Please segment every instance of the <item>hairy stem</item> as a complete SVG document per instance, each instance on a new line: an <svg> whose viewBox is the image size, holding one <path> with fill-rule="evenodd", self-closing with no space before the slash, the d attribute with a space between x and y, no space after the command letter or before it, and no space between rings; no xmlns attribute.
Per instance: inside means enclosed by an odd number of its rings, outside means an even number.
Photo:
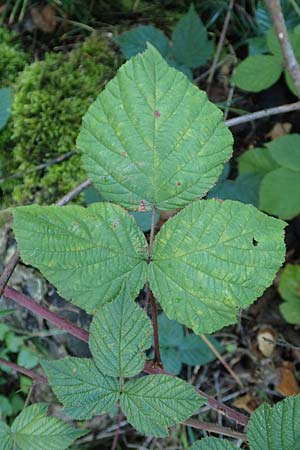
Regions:
<svg viewBox="0 0 300 450"><path fill-rule="evenodd" d="M0 297L2 296L5 288L13 272L19 261L19 253L17 249L13 254L3 271L0 278Z"/></svg>
<svg viewBox="0 0 300 450"><path fill-rule="evenodd" d="M240 439L243 441L247 441L247 436L245 433L241 433L230 429L229 428L220 426L215 424L209 423L204 422L192 419L190 419L184 422L183 423L183 424L194 428L204 430L209 432L231 437L233 438Z"/></svg>
<svg viewBox="0 0 300 450"><path fill-rule="evenodd" d="M4 360L5 359L0 358L0 365L3 365L17 372L27 376L36 382L41 383L47 384L48 382L47 378L34 372L33 371L20 366L12 362Z"/></svg>
<svg viewBox="0 0 300 450"><path fill-rule="evenodd" d="M282 53L286 68L290 75L296 90L298 98L300 98L300 70L299 65L294 53L289 37L281 7L279 0L265 0L266 5L268 9L274 25L277 37L279 41Z"/></svg>
<svg viewBox="0 0 300 450"><path fill-rule="evenodd" d="M59 328L64 330L74 336L83 341L88 342L89 336L88 332L83 329L76 326L72 324L68 321L60 317L56 314L50 311L27 296L12 288L6 287L4 291L5 296L10 299L46 320L54 324Z"/></svg>

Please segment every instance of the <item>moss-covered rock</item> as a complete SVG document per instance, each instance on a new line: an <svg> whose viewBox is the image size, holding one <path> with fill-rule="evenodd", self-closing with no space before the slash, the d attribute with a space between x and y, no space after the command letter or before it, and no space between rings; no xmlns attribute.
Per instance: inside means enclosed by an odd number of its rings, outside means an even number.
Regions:
<svg viewBox="0 0 300 450"><path fill-rule="evenodd" d="M86 177L81 167L80 161L77 155L59 164L50 166L42 171L33 170L37 165L46 162L75 149L75 143L83 115L115 71L116 60L106 41L102 36L94 35L68 54L58 53L47 53L44 60L36 62L25 68L16 81L14 88L15 93L12 108L13 138L14 146L12 152L6 158L5 170L7 176L14 171L24 174L23 178L4 183L5 203L22 204L34 202L39 203L51 203L67 192Z"/></svg>

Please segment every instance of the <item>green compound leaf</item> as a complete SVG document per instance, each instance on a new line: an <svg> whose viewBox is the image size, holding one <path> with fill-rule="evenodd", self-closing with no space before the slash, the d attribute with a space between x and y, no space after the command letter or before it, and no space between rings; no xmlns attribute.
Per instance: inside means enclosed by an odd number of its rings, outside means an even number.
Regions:
<svg viewBox="0 0 300 450"><path fill-rule="evenodd" d="M233 76L232 81L241 89L252 92L259 92L272 86L280 77L283 67L281 62L277 57L270 55L255 55L246 58L244 61L239 64Z"/></svg>
<svg viewBox="0 0 300 450"><path fill-rule="evenodd" d="M271 408L268 404L264 404L260 407L252 414L248 427L248 437L251 450L298 450L300 438L300 396L292 396L281 401Z"/></svg>
<svg viewBox="0 0 300 450"><path fill-rule="evenodd" d="M107 412L116 404L119 396L119 386L116 379L104 375L100 372L91 359L83 358L68 357L61 360L53 361L43 361L42 364L52 388L60 402L65 406L64 412L77 420L89 419L94 416Z"/></svg>
<svg viewBox="0 0 300 450"><path fill-rule="evenodd" d="M213 41L208 40L206 29L198 15L193 5L192 4L187 14L182 17L178 22L175 27L172 37L173 42L172 53L176 61L181 64L188 67L193 68L199 67L205 64L211 56L213 51Z"/></svg>
<svg viewBox="0 0 300 450"><path fill-rule="evenodd" d="M177 320L192 329L197 334L211 333L234 322L239 308L245 308L259 297L271 283L284 259L285 250L283 229L286 223L267 216L252 206L230 201L205 200L194 202L167 222L157 235L153 250L152 262L149 268L150 287L169 318Z"/></svg>
<svg viewBox="0 0 300 450"><path fill-rule="evenodd" d="M212 437L208 437L206 438L205 438L195 442L189 449L190 450L235 450L238 448L232 444L224 439L220 439Z"/></svg>
<svg viewBox="0 0 300 450"><path fill-rule="evenodd" d="M64 450L68 448L72 442L81 436L86 434L86 430L78 430L59 419L47 416L48 405L41 403L37 403L26 408L19 414L12 424L11 431L13 445L6 444L5 450L13 450L17 449L24 450Z"/></svg>
<svg viewBox="0 0 300 450"><path fill-rule="evenodd" d="M207 401L199 395L192 386L180 379L164 375L150 375L138 379L129 381L125 384L124 391L121 396L121 407L129 422L140 432L146 435L151 435L159 437L165 437L169 434L167 428L185 420L198 410L200 406Z"/></svg>
<svg viewBox="0 0 300 450"><path fill-rule="evenodd" d="M283 270L280 277L278 289L281 297L286 301L279 306L280 310L284 317L289 323L294 324L300 324L300 265L295 265L287 264Z"/></svg>
<svg viewBox="0 0 300 450"><path fill-rule="evenodd" d="M82 153L82 160L85 168L95 187L100 189L102 196L107 200L121 204L131 210L150 210L154 204L159 210L172 210L182 207L198 197L204 196L214 183L222 171L224 161L230 158L232 147L232 135L224 124L222 112L208 101L206 94L188 81L187 77L169 66L151 45L144 53L133 58L121 67L113 80L108 83L105 89L91 106L83 119L83 124L78 139L78 146Z"/></svg>
<svg viewBox="0 0 300 450"><path fill-rule="evenodd" d="M122 53L125 58L128 59L144 51L147 47L147 43L152 44L160 53L163 57L167 57L169 53L169 42L168 40L162 31L150 25L145 26L140 26L133 29L125 32L115 38L115 40L120 47Z"/></svg>
<svg viewBox="0 0 300 450"><path fill-rule="evenodd" d="M153 331L151 322L144 311L134 302L130 295L129 289L123 289L115 300L99 309L91 324L89 344L95 363L104 374L114 377L130 377L136 375L142 371L146 359L145 350L149 348L152 344Z"/></svg>
<svg viewBox="0 0 300 450"><path fill-rule="evenodd" d="M300 134L290 134L285 136L280 137L266 144L271 153L272 158L278 165L294 171L300 171L300 150L299 152L300 144Z"/></svg>
<svg viewBox="0 0 300 450"><path fill-rule="evenodd" d="M134 298L143 286L146 276L147 243L143 234L132 217L119 206L106 203L98 203L86 208L75 206L67 206L63 207L53 206L44 207L35 205L16 208L14 212L14 230L21 256L25 263L35 266L44 274L47 279L57 287L61 295L90 313L96 308L115 297L119 292L123 282L127 281L131 293Z"/></svg>
<svg viewBox="0 0 300 450"><path fill-rule="evenodd" d="M273 158L270 148L254 148L247 151L238 158L238 168L240 174L251 173L262 175L264 175L269 172L280 167Z"/></svg>
<svg viewBox="0 0 300 450"><path fill-rule="evenodd" d="M291 219L300 213L300 174L299 172L284 168L279 168L269 173L263 178L260 189L259 200L259 208L262 210L279 217L282 219L287 220Z"/></svg>
<svg viewBox="0 0 300 450"><path fill-rule="evenodd" d="M14 450L13 447L14 443L13 441L13 437L11 433L10 427L7 426L4 422L0 421L0 438L1 450Z"/></svg>

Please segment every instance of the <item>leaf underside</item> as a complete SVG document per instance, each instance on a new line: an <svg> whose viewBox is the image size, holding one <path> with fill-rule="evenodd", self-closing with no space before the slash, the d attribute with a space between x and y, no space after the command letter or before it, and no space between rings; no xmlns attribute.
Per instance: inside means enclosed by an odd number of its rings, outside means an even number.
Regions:
<svg viewBox="0 0 300 450"><path fill-rule="evenodd" d="M129 422L140 432L146 435L151 435L161 437L165 437L169 434L167 428L190 417L206 400L196 393L195 389L190 385L182 380L164 375L151 375L130 381L125 384L124 392L121 396L121 407Z"/></svg>
<svg viewBox="0 0 300 450"><path fill-rule="evenodd" d="M147 266L147 244L144 236L133 218L119 206L106 203L96 203L87 208L76 206L39 206L35 205L16 208L14 212L14 230L22 259L25 263L33 265L39 269L47 279L57 287L61 295L90 313L99 306L110 300L116 296L125 280L128 284L129 289L134 299L145 283Z"/></svg>
<svg viewBox="0 0 300 450"><path fill-rule="evenodd" d="M204 196L216 181L222 170L223 164L230 157L232 150L232 135L223 122L223 116L219 109L209 102L205 93L189 82L185 76L168 65L151 45L144 53L133 58L120 68L115 78L107 84L105 89L91 106L84 117L77 143L82 155L83 164L88 174L105 199L121 204L128 209L135 210L151 209L153 205L162 210L173 210L184 206L196 198Z"/></svg>
<svg viewBox="0 0 300 450"><path fill-rule="evenodd" d="M68 357L64 359L55 361L43 361L42 364L52 388L60 402L64 405L66 414L78 420L89 419L95 415L99 415L110 410L117 402L119 395L119 386L116 379L103 375L97 368L91 359L83 358Z"/></svg>
<svg viewBox="0 0 300 450"><path fill-rule="evenodd" d="M211 333L225 326L235 322L239 308L245 308L259 297L271 283L284 259L285 249L283 238L285 223L265 215L252 206L233 201L204 200L193 203L167 222L161 229L156 239L153 251L153 259L149 268L150 286L168 317L186 325L196 333Z"/></svg>
<svg viewBox="0 0 300 450"><path fill-rule="evenodd" d="M105 374L114 377L129 377L139 374L143 368L146 356L144 351L152 345L153 330L151 322L145 312L132 299L128 290L124 288L117 298L99 309L92 322L90 329L90 337L89 344L96 366Z"/></svg>

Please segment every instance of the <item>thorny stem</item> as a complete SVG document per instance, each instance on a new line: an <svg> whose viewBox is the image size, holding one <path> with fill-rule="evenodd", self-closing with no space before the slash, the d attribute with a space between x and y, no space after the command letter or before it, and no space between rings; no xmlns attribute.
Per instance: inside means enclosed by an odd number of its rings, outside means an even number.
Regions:
<svg viewBox="0 0 300 450"><path fill-rule="evenodd" d="M114 438L112 445L111 450L116 450L119 438L120 431L122 419L123 419L124 415L123 410L122 412L121 408L118 417L118 422L117 427Z"/></svg>
<svg viewBox="0 0 300 450"><path fill-rule="evenodd" d="M8 298L12 300L34 313L57 326L58 328L62 329L81 340L85 342L88 342L89 335L87 331L72 324L67 320L60 317L56 314L50 311L46 308L36 302L29 297L22 293L10 287L6 287L4 291L4 295Z"/></svg>
<svg viewBox="0 0 300 450"><path fill-rule="evenodd" d="M158 325L157 316L157 310L156 301L154 297L151 292L148 280L145 287L146 291L146 297L145 304L148 305L150 298L152 308L151 315L153 328L154 340L154 364L162 367L160 352L159 337ZM151 227L148 247L149 261L150 262L152 258L152 254L155 234L155 224L156 210L153 205L152 212Z"/></svg>
<svg viewBox="0 0 300 450"><path fill-rule="evenodd" d="M35 382L47 384L48 382L46 377L38 374L30 370L20 366L12 362L4 360L5 359L0 358L0 365L3 365L17 372L27 376L35 381Z"/></svg>

